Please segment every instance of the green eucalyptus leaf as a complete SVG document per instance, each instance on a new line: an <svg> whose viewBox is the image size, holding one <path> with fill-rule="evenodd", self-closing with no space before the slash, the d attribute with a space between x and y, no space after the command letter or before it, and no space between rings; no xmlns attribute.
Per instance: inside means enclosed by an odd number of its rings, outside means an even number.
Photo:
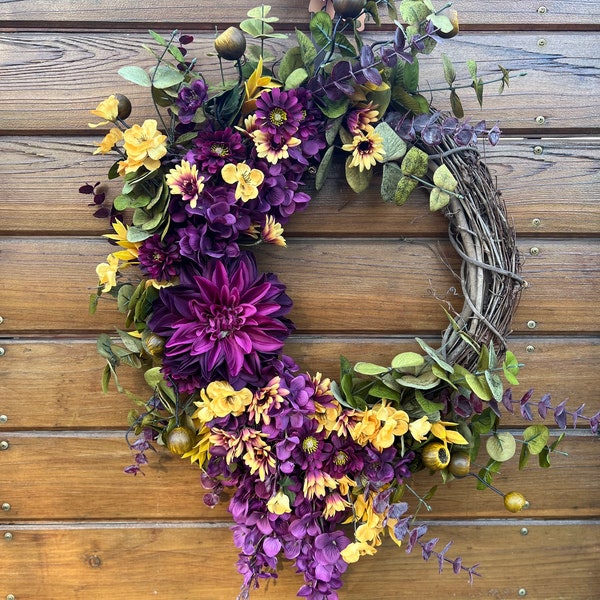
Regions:
<svg viewBox="0 0 600 600"><path fill-rule="evenodd" d="M368 189L370 183L373 175L373 169L366 169L360 170L360 168L351 166L352 158L350 155L345 162L345 173L348 184L355 193L361 193Z"/></svg>
<svg viewBox="0 0 600 600"><path fill-rule="evenodd" d="M504 462L511 459L514 455L516 450L516 441L514 437L511 433L503 431L495 434L489 437L486 443L486 449L489 456L494 460L500 462Z"/></svg>
<svg viewBox="0 0 600 600"><path fill-rule="evenodd" d="M416 376L406 374L396 379L396 382L405 387L424 390L431 389L435 387L439 384L440 380L435 376L431 370L428 370Z"/></svg>
<svg viewBox="0 0 600 600"><path fill-rule="evenodd" d="M149 195L143 195L135 196L127 194L121 194L116 196L113 202L113 204L116 210L123 211L130 208L134 208L143 207L147 206L151 199Z"/></svg>
<svg viewBox="0 0 600 600"><path fill-rule="evenodd" d="M88 310L90 315L96 314L95 313L97 309L99 298L100 297L98 293L94 293L90 294L89 299L89 303Z"/></svg>
<svg viewBox="0 0 600 600"><path fill-rule="evenodd" d="M401 403L401 396L399 392L390 388L380 381L375 381L373 385L369 389L369 395L379 399L387 399L397 404Z"/></svg>
<svg viewBox="0 0 600 600"><path fill-rule="evenodd" d="M282 59L279 67L278 76L281 81L285 81L291 74L294 71L305 66L303 62L301 52L299 46L295 46L286 52Z"/></svg>
<svg viewBox="0 0 600 600"><path fill-rule="evenodd" d="M139 228L134 226L130 226L127 231L127 240L134 243L136 242L140 242L146 239L152 235L152 234Z"/></svg>
<svg viewBox="0 0 600 600"><path fill-rule="evenodd" d="M120 287L119 288L117 296L117 304L119 312L126 313L129 309L130 301L134 291L135 291L135 287L131 284L125 284Z"/></svg>
<svg viewBox="0 0 600 600"><path fill-rule="evenodd" d="M240 22L239 27L242 31L254 38L259 39L265 39L272 36L274 30L272 26L268 24L267 20L256 18L249 18ZM278 36L278 33L273 35Z"/></svg>
<svg viewBox="0 0 600 600"><path fill-rule="evenodd" d="M526 446L531 454L535 455L539 454L546 445L549 438L549 431L547 426L543 425L532 425L523 430L523 438Z"/></svg>
<svg viewBox="0 0 600 600"><path fill-rule="evenodd" d="M145 70L140 67L136 66L125 66L118 69L118 74L125 79L137 85L144 87L151 87L152 83L149 74Z"/></svg>
<svg viewBox="0 0 600 600"><path fill-rule="evenodd" d="M336 46L339 51L343 57L349 57L353 58L357 56L358 52L346 36L341 33L337 33L335 40Z"/></svg>
<svg viewBox="0 0 600 600"><path fill-rule="evenodd" d="M111 376L112 371L109 364L106 364L104 368L102 373L101 384L101 388L104 393L107 393L109 389L109 384Z"/></svg>
<svg viewBox="0 0 600 600"><path fill-rule="evenodd" d="M453 30L453 26L451 21L446 15L440 14L433 14L428 17L429 21L439 30L444 33L448 33Z"/></svg>
<svg viewBox="0 0 600 600"><path fill-rule="evenodd" d="M267 22L275 22L279 21L278 17L267 17L272 7L269 5L260 5L262 6L255 7L251 9L247 12L247 16L253 18L261 20Z"/></svg>
<svg viewBox="0 0 600 600"><path fill-rule="evenodd" d="M440 210L448 205L450 201L450 195L446 192L437 187L430 190L429 201L429 208L431 212L434 212Z"/></svg>
<svg viewBox="0 0 600 600"><path fill-rule="evenodd" d="M152 367L144 372L144 378L148 386L153 389L157 388L161 383L164 383L164 378L161 372L161 367Z"/></svg>
<svg viewBox="0 0 600 600"><path fill-rule="evenodd" d="M523 444L521 448L521 450L519 458L519 467L518 465L519 470L523 470L526 466L528 462L531 455L527 445Z"/></svg>
<svg viewBox="0 0 600 600"><path fill-rule="evenodd" d="M418 24L427 18L430 13L430 9L420 0L403 0L400 4L399 9L400 15L405 23L412 25Z"/></svg>
<svg viewBox="0 0 600 600"><path fill-rule="evenodd" d="M546 446L544 446L538 457L539 465L542 468L550 468L551 465L550 460L550 450L551 449Z"/></svg>
<svg viewBox="0 0 600 600"><path fill-rule="evenodd" d="M404 89L409 93L413 93L417 92L419 85L419 63L416 56L415 56L412 63L406 63L404 69L403 75Z"/></svg>
<svg viewBox="0 0 600 600"><path fill-rule="evenodd" d="M387 122L380 122L375 128L375 132L382 137L383 147L385 152L383 162L395 161L401 158L406 154L407 148L406 144L391 127Z"/></svg>
<svg viewBox="0 0 600 600"><path fill-rule="evenodd" d="M418 187L418 182L410 177L402 175L398 181L394 196L394 201L398 206L402 206L407 201L411 193ZM384 166L387 166L393 163L389 163Z"/></svg>
<svg viewBox="0 0 600 600"><path fill-rule="evenodd" d="M366 362L357 362L354 366L354 370L358 373L363 375L374 376L383 374L389 371L389 368L377 365L372 363Z"/></svg>
<svg viewBox="0 0 600 600"><path fill-rule="evenodd" d="M162 89L178 85L184 81L184 73L172 67L164 65L159 65L150 71L152 86L159 89Z"/></svg>
<svg viewBox="0 0 600 600"><path fill-rule="evenodd" d="M341 99L336 101L324 99L319 106L322 113L327 117L331 119L335 119L342 116L346 114L349 104L349 99L345 97Z"/></svg>
<svg viewBox="0 0 600 600"><path fill-rule="evenodd" d="M167 47L169 43L165 40L165 38L156 32L152 30L148 30L149 35L160 45L164 47Z"/></svg>
<svg viewBox="0 0 600 600"><path fill-rule="evenodd" d="M407 351L396 355L392 360L391 363L392 368L401 371L405 369L417 367L421 367L425 362L424 357L420 354L413 352Z"/></svg>
<svg viewBox="0 0 600 600"><path fill-rule="evenodd" d="M395 200L398 184L401 178L403 177L400 166L395 163L385 162L382 171L381 192L381 196L384 201L390 203Z"/></svg>
<svg viewBox="0 0 600 600"><path fill-rule="evenodd" d="M419 177L424 177L428 170L428 159L429 161L428 154L413 145L408 151L404 157L401 164L402 173L407 176L412 175Z"/></svg>
<svg viewBox="0 0 600 600"><path fill-rule="evenodd" d="M425 114L429 112L430 108L430 103L425 97L420 94L412 94L406 91L403 87L397 85L392 88L392 98L402 106L415 114Z"/></svg>
<svg viewBox="0 0 600 600"><path fill-rule="evenodd" d="M123 330L117 329L117 333L118 333L126 349L131 352L137 353L141 353L142 349L142 343L140 338L132 335L128 332ZM133 288L132 284L130 287Z"/></svg>
<svg viewBox="0 0 600 600"><path fill-rule="evenodd" d="M416 337L415 339L422 349L443 369L447 372L453 374L454 370L453 366L446 362L440 355L440 353L433 348L420 338Z"/></svg>
<svg viewBox="0 0 600 600"><path fill-rule="evenodd" d="M426 398L421 391L417 389L415 392L415 398L423 411L429 416L437 414L439 418L439 412L444 408L444 404L432 401Z"/></svg>

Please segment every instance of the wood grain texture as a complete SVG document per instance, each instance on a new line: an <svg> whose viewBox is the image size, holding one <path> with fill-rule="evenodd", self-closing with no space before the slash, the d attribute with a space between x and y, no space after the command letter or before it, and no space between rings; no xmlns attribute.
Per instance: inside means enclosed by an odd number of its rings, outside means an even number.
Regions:
<svg viewBox="0 0 600 600"><path fill-rule="evenodd" d="M0 164L0 234L39 234L88 235L106 233L106 220L92 218L94 209L88 206L91 197L78 194L78 188L85 183L103 182L101 189L111 198L120 193L119 181L107 182L106 173L112 161L111 157L92 156L94 142L100 139L100 135L96 138L7 136L0 139L0 153L5 158ZM597 235L600 222L600 172L597 158L600 154L599 139L574 138L514 139L506 137L497 147L485 146L482 158L496 178L510 217L520 235ZM371 191L358 195L351 192L344 180L341 166L337 165L325 187L316 194L305 212L296 214L285 229L287 236L377 236L382 237L445 236L447 223L440 215L431 215L425 194L413 196L402 208L382 202L378 193L379 179L375 179ZM533 153L537 145L543 149L541 154ZM368 227L356 225L368 219ZM541 219L538 226L532 225L535 218ZM309 180L306 191L313 191ZM32 167L38 175L31 177ZM40 187L40 178L46 183Z"/></svg>
<svg viewBox="0 0 600 600"><path fill-rule="evenodd" d="M1 411L9 419L0 425L0 432L19 430L92 430L122 429L125 425L127 413L134 406L128 397L118 393L112 385L109 393L103 394L100 389L100 377L104 362L97 353L95 339L18 340L2 340L5 356L0 358L0 385ZM519 377L521 384L515 391L515 397L532 387L538 400L544 392L551 392L555 405L569 397L569 405L573 410L586 401L586 414L592 415L600 410L600 397L597 393L598 385L597 366L600 362L600 342L599 338L541 337L532 335L511 337L510 347L525 365ZM335 337L293 335L283 350L295 359L302 371L319 372L333 379L339 379L339 356L344 355L353 363L367 358L378 364L387 364L399 352L420 350L415 341L402 336L381 338L341 336ZM124 367L118 373L123 386L143 398L147 389L140 372ZM522 419L506 415L505 425L522 426ZM36 411L23 410L24 399L35 399ZM439 342L434 338L426 338L434 346Z"/></svg>
<svg viewBox="0 0 600 600"><path fill-rule="evenodd" d="M225 503L212 510L204 506L202 498L206 492L201 486L198 468L166 451L148 452L149 465L144 468L145 476L124 475L122 469L134 460L124 440L123 432L67 434L59 432L44 434L36 432L5 432L2 437L9 442L9 448L1 453L0 472L3 482L2 501L10 503L11 511L0 513L0 522L49 519L78 521L101 520L161 520L184 519L215 521L230 520ZM600 518L600 479L596 477L600 442L596 436L574 435L563 441L559 448L569 456L551 456L552 467L550 471L538 468L535 456L524 471L517 471L516 460L504 465L494 480L495 486L506 492L516 489L522 492L532 505L527 512L520 515L529 518ZM500 497L489 491L477 492L475 479L470 477L443 485L440 478L421 471L411 479L410 486L423 496L433 485L440 485L431 502L432 511L419 515L423 519L446 519L509 518ZM408 493L405 498L414 512L417 503Z"/></svg>
<svg viewBox="0 0 600 600"><path fill-rule="evenodd" d="M113 24L121 27L144 26L150 23L169 21L175 23L194 24L209 30L225 24L236 24L246 16L246 12L257 5L256 0L237 0L223 11L215 3L208 0L179 0L169 3L167 15L164 8L156 4L145 4L135 0L81 0L76 3L57 3L52 0L4 0L0 5L0 25L10 26L17 23L23 26L55 25L86 26L94 27ZM516 3L509 0L489 0L484 4L475 0L458 0L454 5L459 12L461 24L473 27L502 25L515 27L540 28L559 25L563 27L583 25L597 25L600 13L597 3L593 0L565 1L551 0L544 2L546 12L539 11L539 2L527 0ZM304 24L308 17L308 0L289 0L284 12L277 4L275 14L289 23Z"/></svg>
<svg viewBox="0 0 600 600"><path fill-rule="evenodd" d="M3 559L0 563L0 594L12 593L20 600L55 600L59 598L82 600L114 598L116 588L120 597L135 600L154 598L165 600L232 600L239 591L240 577L235 570L236 553L231 542L231 532L223 527L142 525L132 524L116 529L99 525L73 529L63 524L62 529L42 524L13 530L13 540L3 543ZM423 561L417 550L411 555L386 542L375 557L367 557L348 568L340 595L341 600L358 600L368 597L384 600L419 597L434 598L443 590L444 597L471 600L518 598L519 589L526 589L527 597L537 600L592 600L597 590L597 557L600 550L600 526L598 522L537 525L519 521L505 525L489 523L461 526L446 525L431 527L429 534L440 538L439 549L449 540L455 541L448 556L462 556L464 565L481 564L479 571L482 575L471 587L465 575L456 576L447 568L438 576L436 563ZM252 599L272 600L293 599L302 582L293 566L286 562L279 580L252 592ZM521 535L522 524L528 527L528 535Z"/></svg>
<svg viewBox="0 0 600 600"><path fill-rule="evenodd" d="M3 92L0 98L0 133L44 132L49 128L55 131L85 131L91 119L89 111L107 96L118 91L128 96L134 107L130 121L147 118L155 114L146 90L124 81L117 75L118 68L131 64L149 67L153 64L151 55L143 50L142 45L150 41L144 34L78 33L24 33L0 34L0 52L4 57L4 67L0 73ZM593 99L600 94L600 68L596 60L600 34L593 32L582 33L576 37L564 32L547 32L544 46L538 45L539 36L531 33L507 33L500 36L493 33L467 33L454 39L452 51L453 60L458 66L458 82L471 82L463 62L476 56L480 74L485 80L493 78L499 63L508 69L528 74L514 82L501 97L489 90L481 111L471 89L461 94L466 113L477 119L499 120L504 130L516 129L541 136L554 132L582 130L589 134L600 131L600 118ZM215 82L220 80L216 61L205 58L212 47L212 34L199 34L190 52L199 57L199 67L208 79ZM436 52L423 62L422 81L427 81L427 93L440 85L444 88L440 54ZM445 93L433 93L434 105L441 110L448 107ZM274 51L280 54L286 43L275 44ZM37 110L24 110L23 98ZM536 124L537 116L544 116L544 124ZM560 102L556 101L560 89Z"/></svg>
<svg viewBox="0 0 600 600"><path fill-rule="evenodd" d="M445 326L445 318L439 304L448 301L462 307L457 295L458 283L438 257L439 252L455 270L458 262L444 241L295 239L291 241L286 250L265 246L257 257L261 269L278 273L296 304L290 314L300 332L329 333L438 334ZM99 238L10 238L0 239L0 301L6 321L2 326L4 335L109 330L122 325L110 299L101 302L96 316L87 313L88 296L96 286L95 265L105 260L107 245ZM573 240L521 240L522 253L536 246L540 254L526 257L523 275L529 283L514 319L514 332L529 331L527 322L536 321L536 333L548 334L561 332L597 334L600 330L600 316L596 309L600 283L597 274L600 258L600 239Z"/></svg>

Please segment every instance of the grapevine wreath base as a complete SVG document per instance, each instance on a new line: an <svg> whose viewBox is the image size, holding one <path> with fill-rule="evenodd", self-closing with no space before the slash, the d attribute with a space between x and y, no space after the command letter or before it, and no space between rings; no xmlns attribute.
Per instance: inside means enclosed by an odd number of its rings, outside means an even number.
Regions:
<svg viewBox="0 0 600 600"><path fill-rule="evenodd" d="M96 269L99 281L90 305L92 312L101 297L112 297L126 321L117 339L101 334L97 348L107 362L102 381L105 392L111 380L138 405L130 413L127 440L136 461L124 471L141 475L150 450L160 445L199 466L207 505L214 506L228 489L234 542L239 549L238 570L243 578L241 599L265 579L275 578L281 558L293 561L304 581L297 595L315 600L336 600L347 565L376 552L385 534L408 551L419 547L423 556L473 579L477 571L424 537L428 528L411 514L405 496L415 495L419 508L432 497L413 488L411 475L424 469L438 474L442 482L464 477L501 495L508 511L517 512L528 504L518 491L502 492L491 484L502 463L516 456L517 439L499 426L501 413L518 411L528 423L535 408L543 419L550 412L559 428L566 429L568 416L597 432L600 414L585 418L582 407L570 413L563 402L553 407L549 394L532 401L532 389L516 400L511 393L521 366L505 342L523 286L514 232L503 201L478 149L482 138L495 145L500 129L464 119L456 90L472 86L480 102L484 84L473 61L466 61L471 84L457 86L455 65L441 55L453 116L434 110L427 99L429 82L419 92L419 65L442 39L457 33L456 16L434 8L429 0L386 0L313 0L309 34L296 30L296 45L277 58L264 42L288 36L275 32L269 6L254 8L238 28L229 28L214 40L222 81L210 84L187 51L194 38L176 31L167 38L153 31L155 67L124 66L118 73L151 93L159 117L130 126L131 102L119 93L110 96L91 112L111 128L94 153L118 155L108 174L123 181L123 189L108 209L99 187L86 184L79 191L92 195L97 217L111 217L113 252ZM416 187L428 190L431 210L443 210L449 222L449 239L462 261L459 278L465 303L459 312L446 302L449 325L437 350L416 337L423 352L400 352L385 366L362 361L352 365L341 356L339 382L302 372L282 350L294 326L287 316L293 304L275 273L260 273L254 254L263 242L284 246L283 225L311 199L304 184L312 172L317 192L323 185L333 156L344 156L348 194L369 189L374 171L381 172L381 198L401 206ZM521 432L519 468L534 455L545 468L562 436L551 443L546 425L530 425ZM367 42L361 27L385 8L394 23L387 36ZM122 364L142 370L147 389L124 391L116 372ZM511 75L501 67L500 85L507 86Z"/></svg>

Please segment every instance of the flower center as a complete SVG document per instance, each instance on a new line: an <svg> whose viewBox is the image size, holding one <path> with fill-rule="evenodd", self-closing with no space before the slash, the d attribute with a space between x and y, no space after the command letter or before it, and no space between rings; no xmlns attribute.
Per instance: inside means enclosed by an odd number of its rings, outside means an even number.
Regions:
<svg viewBox="0 0 600 600"><path fill-rule="evenodd" d="M343 466L347 464L348 460L348 454L341 450L335 454L333 461L337 466Z"/></svg>
<svg viewBox="0 0 600 600"><path fill-rule="evenodd" d="M362 141L358 144L357 149L361 154L370 154L372 150L372 145L370 140L365 140L363 141Z"/></svg>
<svg viewBox="0 0 600 600"><path fill-rule="evenodd" d="M319 447L319 443L317 439L312 436L308 436L303 440L302 444L302 448L306 453L311 454L315 453Z"/></svg>
<svg viewBox="0 0 600 600"><path fill-rule="evenodd" d="M286 111L278 107L274 109L269 113L269 118L272 124L276 126L280 126L284 124L287 120L287 115Z"/></svg>
<svg viewBox="0 0 600 600"><path fill-rule="evenodd" d="M232 333L241 329L244 324L245 320L243 316L243 308L239 306L234 307L222 306L212 306L212 313L208 319L208 325L207 329L213 340L221 340L226 338Z"/></svg>
<svg viewBox="0 0 600 600"><path fill-rule="evenodd" d="M230 153L229 147L223 144L219 143L215 143L211 145L210 149L212 153L218 156L223 157L228 156Z"/></svg>

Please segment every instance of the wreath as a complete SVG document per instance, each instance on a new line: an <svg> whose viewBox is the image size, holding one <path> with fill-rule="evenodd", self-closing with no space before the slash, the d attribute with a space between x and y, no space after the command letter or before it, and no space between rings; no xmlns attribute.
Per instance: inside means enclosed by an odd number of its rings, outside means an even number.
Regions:
<svg viewBox="0 0 600 600"><path fill-rule="evenodd" d="M439 472L442 482L473 475L479 487L499 492L508 511L517 512L528 504L520 492L503 493L492 485L493 473L516 453L515 436L499 428L501 412L517 410L529 422L535 407L543 418L550 412L563 429L569 416L586 420L596 433L600 416L588 417L551 404L550 395L532 401L532 390L514 400L510 386L518 384L519 363L505 343L523 285L514 232L495 184L477 149L481 142L496 144L501 130L465 119L457 90L471 86L481 103L485 83L474 61L468 61L469 84L459 86L453 61L441 55L452 113L434 109L419 83L419 62L459 30L456 12L435 9L429 0L402 0L397 11L392 0L313 0L309 32L295 31L296 43L281 56L273 55L268 42L289 36L276 32L269 6L252 9L245 21L220 33L213 42L222 80L209 83L188 51L193 38L177 31L166 37L152 31L154 67L124 66L119 75L149 90L158 116L130 126L131 102L121 94L110 95L91 112L110 128L93 153L118 155L107 176L122 179L122 192L107 206L99 184L82 186L81 193L92 195L97 217L109 217L114 232L105 235L114 249L96 269L99 282L89 307L93 313L101 297L112 297L125 317L125 328L99 337L98 350L107 361L102 380L105 392L111 379L122 392L116 368L124 364L142 370L148 390L143 397L128 391L138 406L130 412L127 439L136 461L124 471L142 475L148 449L161 445L200 467L208 506L216 505L227 488L242 581L241 599L262 580L276 577L280 557L293 561L305 580L297 595L315 599L336 599L343 572L362 556L375 554L384 534L409 551L420 547L423 556L474 578L479 572L426 539L427 527L408 514L407 493L425 501L410 485L411 474L424 469ZM308 182L318 191L326 179L330 164L344 159L347 184L357 194L367 189L379 171L382 200L402 205L417 187L428 189L431 210L442 210L449 221L449 239L461 259L462 310L446 309L449 325L437 349L418 339L422 352L400 352L385 366L362 360L353 366L342 356L339 381L301 372L282 347L295 326L288 317L292 302L276 274L260 272L254 254L264 242L284 247L283 226L310 201ZM546 467L561 437L550 443L548 427L540 423L523 430L519 467L535 454ZM379 11L386 9L390 24L382 35L365 33L365 21L380 25ZM470 465L483 444L490 460L476 472ZM506 87L512 74L501 67L497 81Z"/></svg>

